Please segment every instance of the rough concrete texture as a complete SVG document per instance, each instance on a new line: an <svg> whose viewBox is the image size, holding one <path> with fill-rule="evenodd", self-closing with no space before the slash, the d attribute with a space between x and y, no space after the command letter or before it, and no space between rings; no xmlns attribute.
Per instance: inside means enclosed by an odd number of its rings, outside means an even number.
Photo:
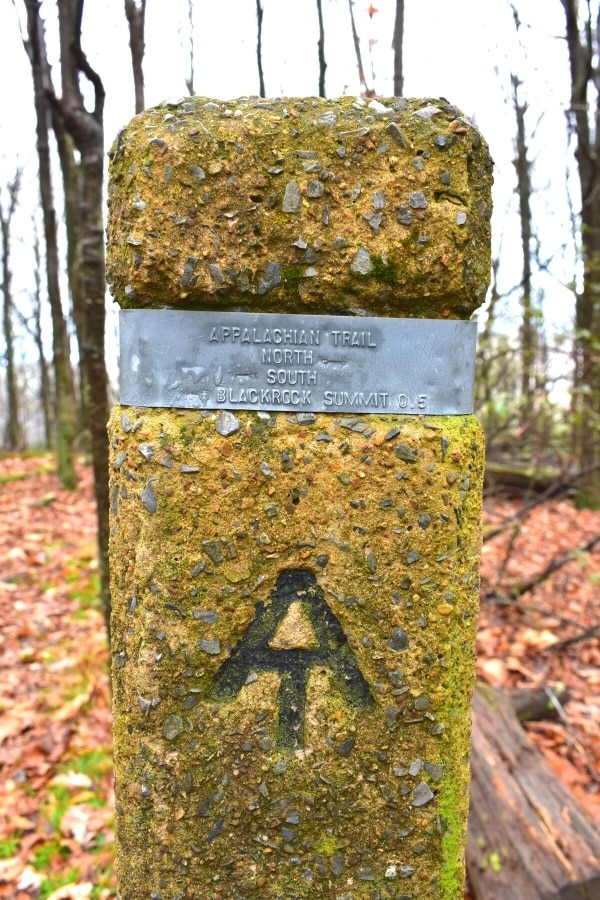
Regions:
<svg viewBox="0 0 600 900"><path fill-rule="evenodd" d="M335 900L458 900L463 894L471 699L477 607L483 438L474 416L437 417L180 411L116 406L111 416L111 549L117 865L121 900L290 900L319 897ZM481 301L488 277L489 156L477 131L444 101L239 101L226 104L194 99L137 116L120 136L113 150L109 263L115 297L124 305L329 312L465 317Z"/></svg>
<svg viewBox="0 0 600 900"><path fill-rule="evenodd" d="M281 99L266 101L251 97L229 102L193 98L147 110L122 130L111 150L111 185L109 189L108 276L115 298L122 306L239 309L255 311L353 313L361 310L370 315L401 315L467 318L484 299L489 277L491 162L486 144L476 127L446 100Z"/></svg>
<svg viewBox="0 0 600 900"><path fill-rule="evenodd" d="M308 425L281 414L267 419L250 412L236 416L240 429L224 438L218 431L219 415L116 407L111 421L113 630L118 865L121 898L208 898L453 898L462 896L462 857L468 787L468 757L478 591L482 439L474 417L407 418L310 416ZM279 694L288 671L302 696ZM286 590L286 581L301 572L299 594ZM303 715L289 718L289 708L305 701ZM265 657L279 654L277 670Z"/></svg>

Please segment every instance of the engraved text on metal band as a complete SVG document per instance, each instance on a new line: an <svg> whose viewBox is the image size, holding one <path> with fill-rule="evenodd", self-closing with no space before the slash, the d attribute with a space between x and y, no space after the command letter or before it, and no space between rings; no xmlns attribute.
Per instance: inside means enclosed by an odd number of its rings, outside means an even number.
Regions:
<svg viewBox="0 0 600 900"><path fill-rule="evenodd" d="M360 317L178 311L174 310L124 310L120 312L121 403L128 405L198 409L247 409L302 412L436 414L467 414L473 411L473 384L475 361L476 323L462 321Z"/></svg>

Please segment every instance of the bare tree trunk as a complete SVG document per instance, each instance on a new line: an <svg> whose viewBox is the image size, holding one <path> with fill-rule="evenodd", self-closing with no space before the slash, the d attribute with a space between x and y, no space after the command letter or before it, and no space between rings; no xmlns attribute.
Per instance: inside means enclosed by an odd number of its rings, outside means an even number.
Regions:
<svg viewBox="0 0 600 900"><path fill-rule="evenodd" d="M257 63L259 79L259 97L266 97L262 59L262 27L264 11L262 7L261 0L256 0L257 22Z"/></svg>
<svg viewBox="0 0 600 900"><path fill-rule="evenodd" d="M143 63L145 48L145 22L146 0L125 0L125 11L128 23L135 95L135 109L136 115L145 109L144 90Z"/></svg>
<svg viewBox="0 0 600 900"><path fill-rule="evenodd" d="M11 241L11 225L17 204L21 181L22 171L18 169L12 181L7 184L8 202L5 209L0 198L0 228L2 236L2 282L1 286L3 299L2 319L5 348L7 394L7 416L5 445L10 450L18 450L22 444L22 435L19 414L17 375L15 361L12 315L13 311L13 301L11 285L12 275L10 259Z"/></svg>
<svg viewBox="0 0 600 900"><path fill-rule="evenodd" d="M353 41L357 63L361 92L366 97L374 97L375 93L373 89L369 88L366 82L365 72L362 59L362 55L360 45L360 38L357 31L356 26L353 9L354 4L354 0L348 0L348 4L350 16Z"/></svg>
<svg viewBox="0 0 600 900"><path fill-rule="evenodd" d="M38 354L40 376L39 381L39 399L44 425L44 441L46 449L51 449L53 445L54 422L52 412L54 405L49 368L45 355L41 323L42 309L42 265L37 223L34 215L32 219L32 226L34 238L33 246L35 261L34 276L35 288L31 298L32 305L31 316L27 317L16 307L15 311L21 324L33 340Z"/></svg>
<svg viewBox="0 0 600 900"><path fill-rule="evenodd" d="M55 385L57 470L59 479L65 488L72 489L77 485L73 445L77 429L77 419L75 391L70 360L69 342L62 304L59 282L59 266L56 219L53 196L49 139L49 111L47 95L51 90L51 86L39 0L24 0L27 13L27 39L24 43L30 60L32 71L36 117L36 129L41 201L46 249L46 276L52 323L53 368Z"/></svg>
<svg viewBox="0 0 600 900"><path fill-rule="evenodd" d="M579 0L561 0L566 16L566 36L569 55L571 84L570 125L575 144L575 152L581 195L581 253L583 265L583 285L576 297L575 334L574 415L574 447L580 470L588 472L585 483L580 485L576 499L580 506L600 507L600 443L597 438L600 421L600 353L597 336L600 332L600 304L597 299L600 288L600 185L599 174L600 152L600 76L594 62L599 50L600 15L597 5L593 15L590 2L585 3L580 26ZM595 104L588 98L590 89L595 96Z"/></svg>
<svg viewBox="0 0 600 900"><path fill-rule="evenodd" d="M195 52L194 30L193 19L193 0L188 0L188 15L190 30L190 51L189 55L190 65L190 72L189 79L186 79L186 87L190 96L194 96L195 92L194 82Z"/></svg>
<svg viewBox="0 0 600 900"><path fill-rule="evenodd" d="M109 624L110 600L108 573L108 454L106 430L109 412L105 356L105 281L103 206L103 126L104 88L98 75L91 67L81 47L81 28L84 0L58 0L61 59L62 98L53 100L54 107L79 154L79 221L80 237L77 267L80 277L78 289L74 294L74 302L80 304L75 318L78 331L78 341L85 398L86 423L90 434L98 524L100 587L107 629ZM90 112L86 107L81 88L81 77L86 78L94 91L94 109Z"/></svg>
<svg viewBox="0 0 600 900"><path fill-rule="evenodd" d="M477 366L478 376L476 380L476 404L479 411L483 406L487 410L492 408L493 391L494 379L492 375L493 335L496 323L497 309L500 298L497 279L499 264L499 258L494 258L491 265L492 275L490 289L490 297L487 309L487 317L482 331L477 342Z"/></svg>
<svg viewBox="0 0 600 900"><path fill-rule="evenodd" d="M404 22L404 0L396 0L396 10L393 39L392 45L394 52L394 95L398 97L402 96L404 88L403 79L403 44Z"/></svg>
<svg viewBox="0 0 600 900"><path fill-rule="evenodd" d="M326 97L325 84L325 76L327 65L325 58L324 47L324 29L322 5L322 0L317 0L317 7L319 26L318 55L319 63L319 97Z"/></svg>
<svg viewBox="0 0 600 900"><path fill-rule="evenodd" d="M80 334L81 324L78 319L84 306L81 294L80 247L81 236L79 200L81 188L80 181L80 168L76 159L74 142L66 130L62 118L59 114L55 103L51 103L51 120L59 157L63 191L64 214L67 242L67 263L68 285L71 303L71 312L75 326L76 334ZM81 408L78 412L79 432L85 419L85 406L86 398L85 375L81 370L81 359L79 368L80 384L80 400Z"/></svg>
<svg viewBox="0 0 600 900"><path fill-rule="evenodd" d="M513 92L513 106L517 121L516 155L513 162L517 173L517 189L519 204L522 258L521 302L522 306L522 322L520 332L521 354L521 407L523 422L530 421L533 414L535 383L536 337L535 312L533 307L532 292L531 242L532 238L531 188L531 165L529 161L525 121L527 102L520 103L519 88L521 84L517 76L511 74L511 81Z"/></svg>
<svg viewBox="0 0 600 900"><path fill-rule="evenodd" d="M51 411L51 390L48 366L44 352L41 323L41 257L38 236L36 230L34 244L34 250L36 263L34 275L35 281L35 290L33 300L33 327L31 331L38 353L40 373L40 403L43 415L46 447L50 448L52 444L53 421Z"/></svg>

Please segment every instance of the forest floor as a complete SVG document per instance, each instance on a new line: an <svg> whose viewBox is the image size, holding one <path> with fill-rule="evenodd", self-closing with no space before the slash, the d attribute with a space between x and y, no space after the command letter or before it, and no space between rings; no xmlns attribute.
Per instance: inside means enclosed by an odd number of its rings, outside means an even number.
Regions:
<svg viewBox="0 0 600 900"><path fill-rule="evenodd" d="M107 652L97 594L97 574L91 468L80 465L80 488L73 493L60 490L51 457L0 457L0 812L0 897L12 900L107 900L114 897L110 699L107 678ZM509 689L566 684L570 697L557 719L526 724L530 737L591 819L600 827L600 542L590 552L580 549L600 533L600 512L577 511L568 500L540 502L523 515L523 501L490 498L485 505L486 540L482 558L482 598L478 650L478 676L492 685ZM537 576L566 553L567 561L529 590L518 592L518 585Z"/></svg>

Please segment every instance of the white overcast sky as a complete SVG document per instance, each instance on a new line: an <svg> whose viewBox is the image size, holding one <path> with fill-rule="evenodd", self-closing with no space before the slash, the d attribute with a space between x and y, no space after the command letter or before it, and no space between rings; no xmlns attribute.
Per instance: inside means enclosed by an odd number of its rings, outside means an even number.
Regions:
<svg viewBox="0 0 600 900"><path fill-rule="evenodd" d="M565 118L569 76L564 31L564 13L560 0L514 0L523 23L517 36L509 0L406 0L404 46L405 96L445 97L475 119L489 143L496 165L495 210L493 224L495 254L501 248L504 289L519 281L521 261L512 161L515 126L511 104L510 71L517 73L525 83L529 106L528 123L536 132L532 147L534 186L547 189L534 200L544 256L554 258L550 273L537 281L546 293L545 309L548 319L569 323L573 298L560 285L572 278L573 257L561 249L570 243L571 226L565 186L568 156ZM255 0L194 0L195 88L197 94L223 99L258 93ZM17 10L23 15L22 0L0 0L0 189L11 178L17 165L25 165L26 175L19 218L19 245L31 238L31 211L36 201L36 160L31 75L21 43ZM316 95L318 87L316 0L263 0L263 63L267 95ZM105 129L107 149L118 130L133 114L133 85L123 0L86 0L82 45L106 87ZM145 69L147 106L184 93L189 68L188 0L148 0ZM356 0L354 8L367 78L381 96L393 94L393 55L391 45L395 3L391 0L373 3L379 10L369 18L367 0ZM328 97L359 91L347 0L322 0L325 23L326 87ZM55 1L43 2L50 56L56 61ZM31 287L32 262L20 266L13 281L17 294Z"/></svg>

